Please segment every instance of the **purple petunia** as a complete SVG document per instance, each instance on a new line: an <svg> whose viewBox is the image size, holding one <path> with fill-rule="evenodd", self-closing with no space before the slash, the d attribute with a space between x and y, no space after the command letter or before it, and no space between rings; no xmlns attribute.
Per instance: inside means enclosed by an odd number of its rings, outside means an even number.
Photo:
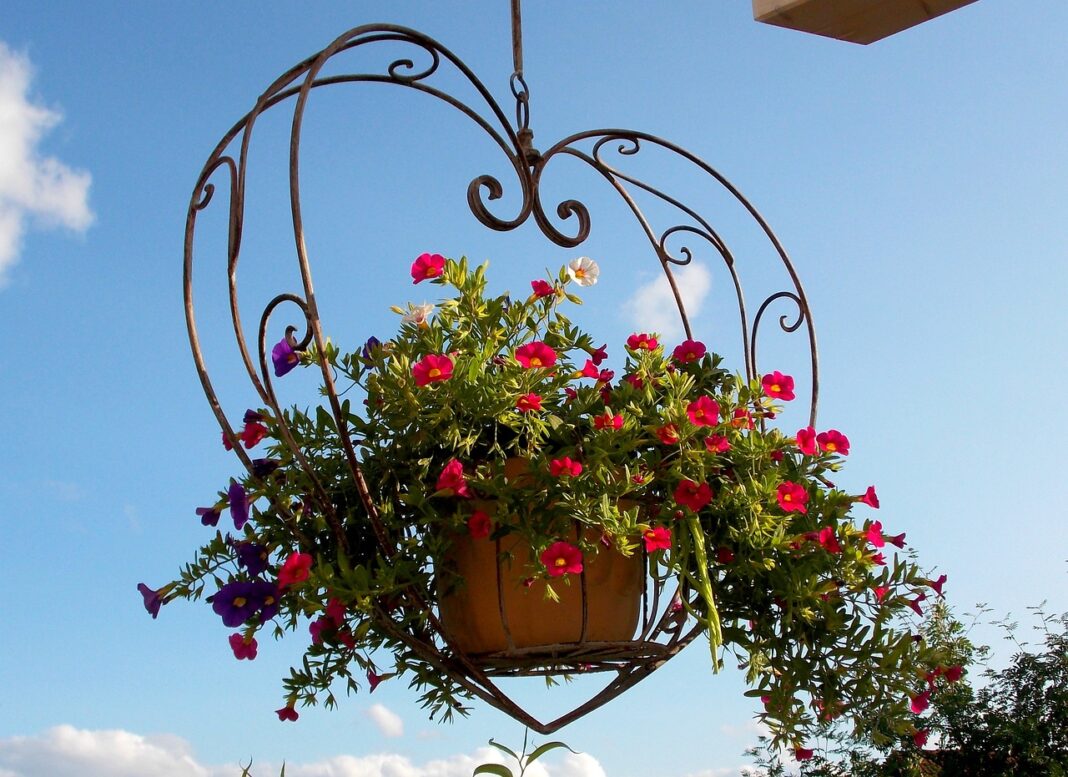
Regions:
<svg viewBox="0 0 1068 777"><path fill-rule="evenodd" d="M249 513L247 495L243 486L235 480L231 479L228 493L230 509L230 513L236 529L241 530L249 518Z"/></svg>
<svg viewBox="0 0 1068 777"><path fill-rule="evenodd" d="M265 458L261 458L252 460L252 471L255 477L262 479L272 474L279 467L281 462L275 459Z"/></svg>
<svg viewBox="0 0 1068 777"><path fill-rule="evenodd" d="M216 526L220 517L220 514L218 510L214 508L201 507L196 509L196 513L201 519L202 526Z"/></svg>
<svg viewBox="0 0 1068 777"><path fill-rule="evenodd" d="M277 343L272 350L272 359L276 377L281 377L287 374L299 364L299 359L287 332L287 336Z"/></svg>
<svg viewBox="0 0 1068 777"><path fill-rule="evenodd" d="M278 607L276 587L267 581L234 581L224 585L211 599L213 611L222 618L224 625L231 628L241 626L259 612L263 621L269 620L277 613Z"/></svg>
<svg viewBox="0 0 1068 777"><path fill-rule="evenodd" d="M251 409L247 409L242 420L244 424L259 423L263 421L264 419L263 415Z"/></svg>
<svg viewBox="0 0 1068 777"><path fill-rule="evenodd" d="M267 549L262 545L256 543L246 542L237 544L235 548L237 556L238 564L245 569L250 576L257 576L266 570L267 566L268 554Z"/></svg>
<svg viewBox="0 0 1068 777"><path fill-rule="evenodd" d="M361 353L362 358L366 361L369 361L372 357L375 351L381 348L381 341L372 335L366 342L362 348Z"/></svg>
<svg viewBox="0 0 1068 777"><path fill-rule="evenodd" d="M164 603L162 597L162 589L158 590L149 589L145 583L139 583L137 589L143 595L145 609L150 613L153 619L157 618L161 605Z"/></svg>

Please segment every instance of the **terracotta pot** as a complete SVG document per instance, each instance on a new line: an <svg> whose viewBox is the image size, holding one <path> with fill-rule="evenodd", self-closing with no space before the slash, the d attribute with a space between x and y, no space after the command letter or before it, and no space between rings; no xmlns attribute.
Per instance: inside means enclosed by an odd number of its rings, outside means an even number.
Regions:
<svg viewBox="0 0 1068 777"><path fill-rule="evenodd" d="M439 608L443 627L450 640L468 655L580 642L583 637L583 589L586 597L586 642L615 642L632 640L637 626L645 575L641 552L626 558L614 550L601 547L596 555L585 554L582 575L568 575L551 582L560 602L545 598L545 581L525 584L531 569L541 566L525 539L513 534L499 540L475 539L465 535L456 537L444 562L460 577L453 589L440 595ZM588 529L587 540L596 541L600 535Z"/></svg>

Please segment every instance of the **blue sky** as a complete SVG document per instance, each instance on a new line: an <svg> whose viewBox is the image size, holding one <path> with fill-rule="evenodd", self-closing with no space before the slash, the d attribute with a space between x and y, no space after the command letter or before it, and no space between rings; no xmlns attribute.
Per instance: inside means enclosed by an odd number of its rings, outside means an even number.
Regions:
<svg viewBox="0 0 1068 777"><path fill-rule="evenodd" d="M488 737L519 742L521 727L483 706L452 727L429 723L402 682L343 700L339 711L308 710L296 726L277 722L281 677L300 651L298 640L262 644L255 663L234 662L217 619L204 605L173 604L154 623L144 612L135 585L167 580L205 536L193 512L235 472L193 370L182 312L181 263L185 213L198 172L217 141L277 75L359 23L394 22L426 31L464 58L506 108L511 67L507 1L463 3L256 4L8 3L0 20L0 330L4 333L0 415L7 442L0 472L6 572L0 622L0 775L230 775L251 756L260 777L287 760L290 775L440 777L467 774ZM1067 48L1068 7L1061 0L983 1L867 48L755 24L746 3L565 2L527 2L524 31L536 146L586 128L629 127L660 135L693 150L727 176L767 218L793 258L812 305L821 358L820 427L846 431L853 449L838 484L857 491L876 483L888 532L904 532L924 563L948 575L947 596L960 613L983 601L997 614L1019 615L1045 599L1050 612L1067 611L1064 467L1068 254ZM328 330L348 346L394 325L387 305L415 301L406 267L423 250L492 260L494 282L511 289L579 254L552 247L530 225L507 235L486 232L466 210L466 185L484 171L501 176L508 191L495 213L509 215L517 202L501 159L457 117L420 96L370 84L323 96L308 117L304 162L308 237ZM693 647L630 693L559 734L585 756L552 761L552 777L708 777L737 774L756 732L737 672L712 676L704 648ZM579 170L562 165L546 196L587 200L596 220L586 253L601 261L603 280L587 294L582 323L615 343L633 331L659 326L653 257L627 214ZM259 128L240 285L250 310L296 284L283 181L286 120L282 115ZM212 372L227 411L236 417L254 400L227 340L221 218L204 219L196 302ZM738 232L734 246L752 279L751 301L780 281L763 246L729 203L680 171L654 161L644 170ZM729 355L736 341L721 268L699 253L687 279L697 335ZM762 364L803 375L804 343L773 331L761 345ZM538 710L565 707L574 691L520 690ZM996 629L983 626L975 636L996 641Z"/></svg>

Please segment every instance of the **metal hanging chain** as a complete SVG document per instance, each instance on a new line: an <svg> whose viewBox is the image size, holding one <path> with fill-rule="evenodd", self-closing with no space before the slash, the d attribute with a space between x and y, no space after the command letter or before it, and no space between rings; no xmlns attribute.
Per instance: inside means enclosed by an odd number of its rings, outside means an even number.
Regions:
<svg viewBox="0 0 1068 777"><path fill-rule="evenodd" d="M510 87L516 102L516 124L520 148L529 164L534 165L540 158L540 153L532 146L533 132L530 128L529 90L523 75L521 0L511 0L511 15L513 70L510 80Z"/></svg>

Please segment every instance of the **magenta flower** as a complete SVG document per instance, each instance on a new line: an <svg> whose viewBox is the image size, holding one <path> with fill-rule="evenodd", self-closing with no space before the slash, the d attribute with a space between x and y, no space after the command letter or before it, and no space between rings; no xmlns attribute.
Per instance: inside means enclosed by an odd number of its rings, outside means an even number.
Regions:
<svg viewBox="0 0 1068 777"><path fill-rule="evenodd" d="M207 526L217 526L220 515L219 511L214 508L201 507L196 509L196 515L200 517L202 525Z"/></svg>
<svg viewBox="0 0 1068 777"><path fill-rule="evenodd" d="M794 758L799 762L807 761L813 758L814 754L814 750L798 746L794 748Z"/></svg>
<svg viewBox="0 0 1068 777"><path fill-rule="evenodd" d="M817 451L816 440L816 433L813 427L810 426L798 431L796 435L796 443L799 450L802 454L810 456L815 456Z"/></svg>
<svg viewBox="0 0 1068 777"><path fill-rule="evenodd" d="M542 298L552 295L554 292L553 286L545 280L538 279L531 282L532 289L535 297Z"/></svg>
<svg viewBox="0 0 1068 777"><path fill-rule="evenodd" d="M331 627L332 625L327 617L321 617L309 623L309 633L311 638L312 644L317 645L322 643L323 639L323 632Z"/></svg>
<svg viewBox="0 0 1068 777"><path fill-rule="evenodd" d="M777 488L777 497L778 503L781 509L786 512L792 512L807 513L806 503L808 498L808 495L804 487L796 483L790 482L783 482Z"/></svg>
<svg viewBox="0 0 1068 777"><path fill-rule="evenodd" d="M901 534L885 537L886 541L894 545L899 548L903 548L905 544L904 538L905 540L906 533L901 533Z"/></svg>
<svg viewBox="0 0 1068 777"><path fill-rule="evenodd" d="M549 469L550 473L553 477L564 477L562 476L577 477L583 470L583 465L579 462L565 456L558 459L554 459L550 461Z"/></svg>
<svg viewBox="0 0 1068 777"><path fill-rule="evenodd" d="M453 375L454 364L450 356L430 354L426 356L412 367L412 373L417 387L423 387L431 383L449 380Z"/></svg>
<svg viewBox="0 0 1068 777"><path fill-rule="evenodd" d="M568 574L579 574L583 571L582 554L579 548L565 541L556 541L540 554L539 558L545 567L547 574L551 577L558 577Z"/></svg>
<svg viewBox="0 0 1068 777"><path fill-rule="evenodd" d="M834 527L829 526L821 529L818 535L818 540L821 546L829 553L842 553L842 548L837 538Z"/></svg>
<svg viewBox="0 0 1068 777"><path fill-rule="evenodd" d="M367 679L369 686L369 692L373 693L374 691L382 681L383 678L375 673L374 671L369 669L367 672Z"/></svg>
<svg viewBox="0 0 1068 777"><path fill-rule="evenodd" d="M915 714L922 714L929 706L930 692L929 690L921 693L911 698L910 709Z"/></svg>
<svg viewBox="0 0 1068 777"><path fill-rule="evenodd" d="M838 453L844 456L849 454L849 442L847 436L836 430L832 429L817 435L816 439L822 451L829 453Z"/></svg>
<svg viewBox="0 0 1068 777"><path fill-rule="evenodd" d="M469 498L473 496L464 474L462 462L454 458L448 461L438 478L435 488L437 492L444 492L442 496L455 496L465 498Z"/></svg>
<svg viewBox="0 0 1068 777"><path fill-rule="evenodd" d="M602 346L591 351L587 351L592 359L594 365L599 366L607 357L607 351L606 353L607 344L603 344Z"/></svg>
<svg viewBox="0 0 1068 777"><path fill-rule="evenodd" d="M791 376L785 375L778 371L775 371L762 377L762 385L764 392L767 396L780 399L784 401L789 401L795 399L794 388L794 380Z"/></svg>
<svg viewBox="0 0 1068 777"><path fill-rule="evenodd" d="M878 509L880 505L874 486L869 486L864 495L857 500L858 501L873 508Z"/></svg>
<svg viewBox="0 0 1068 777"><path fill-rule="evenodd" d="M943 596L942 588L947 579L947 575L943 574L936 580L932 581L928 581L928 585L936 592L939 597Z"/></svg>
<svg viewBox="0 0 1068 777"><path fill-rule="evenodd" d="M640 350L653 351L658 347L658 340L653 336L646 333L636 333L628 337L627 342L627 347L632 350L636 351Z"/></svg>
<svg viewBox="0 0 1068 777"><path fill-rule="evenodd" d="M882 532L882 524L878 521L874 521L868 528L866 532L866 537L869 543L874 547L879 548L884 547L885 543Z"/></svg>
<svg viewBox="0 0 1068 777"><path fill-rule="evenodd" d="M725 436L713 434L705 438L704 442L707 450L713 453L723 453L730 449L730 442Z"/></svg>
<svg viewBox="0 0 1068 777"><path fill-rule="evenodd" d="M231 479L228 493L230 513L236 529L240 531L248 520L249 516L249 507L247 498L247 494L243 486L235 480Z"/></svg>
<svg viewBox="0 0 1068 777"><path fill-rule="evenodd" d="M272 359L274 367L275 377L281 377L287 374L295 368L299 363L299 358L290 339L290 336L287 331L287 335L272 348Z"/></svg>
<svg viewBox="0 0 1068 777"><path fill-rule="evenodd" d="M923 612L920 603L926 599L926 594L921 593L916 596L915 599L907 601L908 606L915 611L917 615L923 615Z"/></svg>
<svg viewBox="0 0 1068 777"><path fill-rule="evenodd" d="M517 400L516 405L517 410L522 413L526 413L534 411L540 411L542 408L542 397L535 393L528 393L520 396Z"/></svg>
<svg viewBox="0 0 1068 777"><path fill-rule="evenodd" d="M692 424L699 426L713 426L718 423L719 413L719 407L708 395L700 397L696 400L689 403L687 407L687 414Z"/></svg>
<svg viewBox="0 0 1068 777"><path fill-rule="evenodd" d="M928 743L929 732L925 729L918 729L913 735L913 739L914 743L917 748L923 748Z"/></svg>
<svg viewBox="0 0 1068 777"><path fill-rule="evenodd" d="M657 550L669 550L672 544L671 533L670 529L665 527L654 527L647 530L643 533L643 539L646 552L653 552Z"/></svg>
<svg viewBox="0 0 1068 777"><path fill-rule="evenodd" d="M145 583L139 583L137 587L138 591L142 594L146 611L150 613L153 619L157 618L160 608L164 602L162 597L166 589L162 588L157 590L149 589Z"/></svg>
<svg viewBox="0 0 1068 777"><path fill-rule="evenodd" d="M411 267L411 275L413 279L413 283L417 284L424 280L435 278L443 274L446 260L443 256L437 254L423 253L413 263Z"/></svg>
<svg viewBox="0 0 1068 777"><path fill-rule="evenodd" d="M702 358L706 352L706 347L703 343L693 340L685 340L673 350L673 358L676 362L683 363L689 363L694 362Z"/></svg>
<svg viewBox="0 0 1068 777"><path fill-rule="evenodd" d="M477 510L468 518L467 525L469 534L472 539L485 539L489 537L492 531L492 519L485 511Z"/></svg>
<svg viewBox="0 0 1068 777"><path fill-rule="evenodd" d="M292 704L291 704L275 711L280 721L296 721L299 717L299 715L294 708Z"/></svg>
<svg viewBox="0 0 1068 777"><path fill-rule="evenodd" d="M261 441L268 433L267 427L257 422L247 422L239 435L241 441L246 449L251 449Z"/></svg>
<svg viewBox="0 0 1068 777"><path fill-rule="evenodd" d="M620 430L624 424L624 417L620 414L613 414L610 409L606 409L605 413L599 415L594 417L594 425L595 429L600 430L608 429L613 430Z"/></svg>
<svg viewBox="0 0 1068 777"><path fill-rule="evenodd" d="M540 341L532 341L516 349L515 358L523 367L528 369L550 367L556 363L557 354L551 347Z"/></svg>
<svg viewBox="0 0 1068 777"><path fill-rule="evenodd" d="M295 552L288 557L279 571L278 578L278 585L279 589L303 582L308 579L313 562L313 558L310 554Z"/></svg>
<svg viewBox="0 0 1068 777"><path fill-rule="evenodd" d="M712 501L713 495L711 487L706 483L698 483L689 479L682 479L677 486L674 493L674 498L677 504L688 508L694 512L698 512Z"/></svg>
<svg viewBox="0 0 1068 777"><path fill-rule="evenodd" d="M890 588L885 586L876 586L872 589L878 602L882 602L885 597L890 590Z"/></svg>
<svg viewBox="0 0 1068 777"><path fill-rule="evenodd" d="M250 635L247 639L240 633L234 633L229 638L229 644L233 652L236 659L240 660L244 659L251 660L255 659L257 655L258 645L254 637Z"/></svg>

